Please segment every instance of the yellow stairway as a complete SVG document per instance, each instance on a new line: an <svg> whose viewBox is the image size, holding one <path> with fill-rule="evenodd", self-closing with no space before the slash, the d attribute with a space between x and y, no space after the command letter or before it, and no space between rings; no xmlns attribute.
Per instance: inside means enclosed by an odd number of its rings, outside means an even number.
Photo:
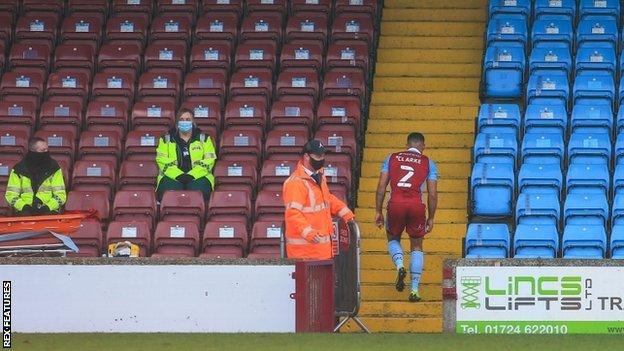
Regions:
<svg viewBox="0 0 624 351"><path fill-rule="evenodd" d="M442 310L441 295L442 263L445 258L461 256L461 240L466 228L467 181L470 171L471 151L474 135L474 119L477 113L479 102L478 92L483 51L483 35L486 17L486 0L385 0L375 76L360 182L356 215L362 226L362 306L360 314L365 324L374 332L442 332ZM438 183L439 202L434 231L424 240L425 268L422 276L420 292L425 301L418 303L407 303L408 288L402 293L395 292L394 285L396 271L386 251L385 232L374 227L374 198L381 163L388 154L404 148L406 135L412 131L425 133L427 148L425 153L437 163L441 179ZM405 265L409 268L409 243L405 236L402 244L407 255ZM344 331L358 331L357 326L349 321Z"/></svg>

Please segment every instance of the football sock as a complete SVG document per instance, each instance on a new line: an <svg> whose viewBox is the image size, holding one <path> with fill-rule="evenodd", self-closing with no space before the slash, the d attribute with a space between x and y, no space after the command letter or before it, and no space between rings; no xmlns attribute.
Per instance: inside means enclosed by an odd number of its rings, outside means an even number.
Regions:
<svg viewBox="0 0 624 351"><path fill-rule="evenodd" d="M412 251L410 255L411 255L410 268L412 291L417 291L419 286L420 279L423 268L423 263L424 255L422 251Z"/></svg>
<svg viewBox="0 0 624 351"><path fill-rule="evenodd" d="M392 240L388 242L388 251L391 258L397 269L397 270L404 267L403 258L403 250L399 241L397 240Z"/></svg>

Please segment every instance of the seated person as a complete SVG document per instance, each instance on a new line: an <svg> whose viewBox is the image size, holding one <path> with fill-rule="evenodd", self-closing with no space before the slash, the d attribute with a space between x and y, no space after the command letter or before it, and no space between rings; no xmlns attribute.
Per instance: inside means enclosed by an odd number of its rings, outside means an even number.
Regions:
<svg viewBox="0 0 624 351"><path fill-rule="evenodd" d="M66 202L66 190L62 171L58 163L49 155L47 142L41 138L33 137L28 141L28 151L22 160L14 166L9 177L6 190L5 199L12 208L15 214L21 216L57 214Z"/></svg>
<svg viewBox="0 0 624 351"><path fill-rule="evenodd" d="M176 116L176 127L171 129L168 133L159 139L159 143L157 147L156 162L159 168L159 173L157 181L157 198L160 202L166 190L198 190L202 192L205 200L208 201L214 185L214 176L212 172L216 159L215 147L210 136L203 133L194 123L193 111L186 109L181 109Z"/></svg>

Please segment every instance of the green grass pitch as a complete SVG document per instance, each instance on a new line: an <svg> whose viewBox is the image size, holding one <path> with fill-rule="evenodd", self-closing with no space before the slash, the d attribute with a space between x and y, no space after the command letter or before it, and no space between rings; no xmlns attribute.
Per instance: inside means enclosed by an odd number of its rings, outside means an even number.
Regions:
<svg viewBox="0 0 624 351"><path fill-rule="evenodd" d="M517 350L538 351L563 350L604 351L624 349L623 335L569 335L565 336L543 335L536 336L518 335L484 335L410 334L373 334L369 335L359 334L13 334L12 350L37 351L127 351L153 351L178 350L182 351L207 350L234 350L238 351L249 350L257 351L268 350L310 350L321 351L338 350L342 351L353 350L357 351L368 350L409 350L420 351L424 350L477 351L513 351Z"/></svg>

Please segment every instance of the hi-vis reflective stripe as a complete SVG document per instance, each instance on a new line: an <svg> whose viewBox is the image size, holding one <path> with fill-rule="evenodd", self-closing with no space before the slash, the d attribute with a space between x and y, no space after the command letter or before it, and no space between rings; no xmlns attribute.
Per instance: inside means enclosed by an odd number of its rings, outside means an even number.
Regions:
<svg viewBox="0 0 624 351"><path fill-rule="evenodd" d="M47 191L55 192L56 191L64 191L66 187L62 186L45 186L41 185L39 189L40 192Z"/></svg>
<svg viewBox="0 0 624 351"><path fill-rule="evenodd" d="M204 158L207 158L212 159L216 158L216 154L211 152L207 152L209 153L204 153Z"/></svg>
<svg viewBox="0 0 624 351"><path fill-rule="evenodd" d="M286 209L294 208L295 209L302 211L304 208L303 204L296 202L291 202L286 205Z"/></svg>
<svg viewBox="0 0 624 351"><path fill-rule="evenodd" d="M328 204L326 203L321 204L313 207L306 207L299 203L295 202L292 202L286 205L287 209L291 208L296 209L304 213L314 213L319 212L328 208Z"/></svg>
<svg viewBox="0 0 624 351"><path fill-rule="evenodd" d="M313 189L310 186L308 181L302 180L305 185L307 188L308 189L309 203L311 207L314 207L316 203L316 200Z"/></svg>
<svg viewBox="0 0 624 351"><path fill-rule="evenodd" d="M338 212L338 216L341 217L343 217L349 213L350 213L350 212L349 208L345 206L346 207L344 207Z"/></svg>
<svg viewBox="0 0 624 351"><path fill-rule="evenodd" d="M313 244L311 245L318 244L325 244L330 242L330 237L328 236L321 236L319 242L310 242L304 239L292 238L293 239L289 238L286 239L286 243L289 245L308 245Z"/></svg>
<svg viewBox="0 0 624 351"><path fill-rule="evenodd" d="M7 192L14 192L20 194L18 193L22 193L22 189L19 187L11 186L7 186L6 189Z"/></svg>

